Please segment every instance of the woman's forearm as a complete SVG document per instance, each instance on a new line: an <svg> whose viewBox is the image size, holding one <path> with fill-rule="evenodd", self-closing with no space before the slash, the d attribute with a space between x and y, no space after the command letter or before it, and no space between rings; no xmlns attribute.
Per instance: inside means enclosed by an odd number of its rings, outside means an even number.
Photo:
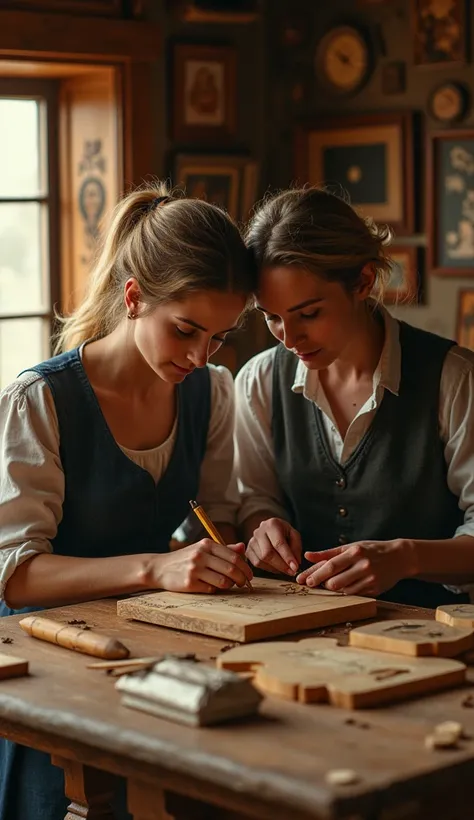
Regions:
<svg viewBox="0 0 474 820"><path fill-rule="evenodd" d="M103 597L132 593L147 589L150 561L152 557L155 564L162 556L145 554L103 558L78 558L46 553L40 553L19 565L7 582L4 597L8 606L15 609L33 606L46 608L97 599Z"/></svg>
<svg viewBox="0 0 474 820"><path fill-rule="evenodd" d="M474 537L465 535L454 538L442 540L411 540L414 553L417 571L415 576L423 580L448 584L468 584L474 582Z"/></svg>

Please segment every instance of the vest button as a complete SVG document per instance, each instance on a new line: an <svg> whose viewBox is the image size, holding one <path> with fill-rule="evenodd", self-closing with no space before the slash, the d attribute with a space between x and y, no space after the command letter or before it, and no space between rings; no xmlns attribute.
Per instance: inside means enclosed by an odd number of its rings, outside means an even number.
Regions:
<svg viewBox="0 0 474 820"><path fill-rule="evenodd" d="M338 539L338 541L339 545L343 545L347 543L348 543L347 539L344 535L340 535Z"/></svg>
<svg viewBox="0 0 474 820"><path fill-rule="evenodd" d="M342 489L344 489L346 486L346 481L344 477L342 476L340 476L336 481L336 486Z"/></svg>
<svg viewBox="0 0 474 820"><path fill-rule="evenodd" d="M339 515L342 517L346 517L348 514L348 512L346 508L342 507L340 508L339 509Z"/></svg>

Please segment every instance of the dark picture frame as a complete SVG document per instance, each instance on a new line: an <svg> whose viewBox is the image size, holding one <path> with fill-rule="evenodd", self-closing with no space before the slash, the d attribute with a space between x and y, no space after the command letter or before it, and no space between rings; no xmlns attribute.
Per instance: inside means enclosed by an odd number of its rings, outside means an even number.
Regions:
<svg viewBox="0 0 474 820"><path fill-rule="evenodd" d="M459 129L432 133L428 136L427 155L427 204L428 263L431 274L453 276L473 276L474 270L474 129Z"/></svg>
<svg viewBox="0 0 474 820"><path fill-rule="evenodd" d="M185 189L187 196L204 199L225 208L236 221L243 221L247 219L256 199L258 180L258 164L249 157L240 155L201 155L181 154L176 157L175 168L175 183Z"/></svg>
<svg viewBox="0 0 474 820"><path fill-rule="evenodd" d="M235 135L237 123L236 72L236 49L231 46L222 46L177 44L174 49L173 102L173 135L176 140L186 142L218 142L229 139Z"/></svg>
<svg viewBox="0 0 474 820"><path fill-rule="evenodd" d="M415 66L441 66L465 63L467 58L467 29L466 0L414 0L410 0L412 19L413 53ZM446 8L447 1L451 2L451 9Z"/></svg>
<svg viewBox="0 0 474 820"><path fill-rule="evenodd" d="M413 117L411 112L384 112L379 114L356 115L324 120L313 126L304 125L297 129L295 144L295 173L300 184L326 185L336 192L343 190L349 194L351 203L365 216L371 217L377 222L388 224L399 234L409 234L415 231Z"/></svg>

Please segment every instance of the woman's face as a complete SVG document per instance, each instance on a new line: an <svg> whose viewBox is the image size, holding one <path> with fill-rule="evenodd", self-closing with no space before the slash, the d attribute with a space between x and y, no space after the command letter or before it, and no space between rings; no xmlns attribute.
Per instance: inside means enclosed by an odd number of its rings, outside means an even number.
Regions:
<svg viewBox="0 0 474 820"><path fill-rule="evenodd" d="M139 316L133 321L134 341L143 360L163 381L176 383L181 381L197 367L204 367L210 358L224 342L227 334L236 329L245 306L245 299L242 295L216 291L198 291L182 299L157 306L151 313L141 316L137 289L126 289L126 299L127 307Z"/></svg>
<svg viewBox="0 0 474 820"><path fill-rule="evenodd" d="M270 332L302 361L308 369L320 370L326 368L339 358L345 358L358 334L365 316L364 303L371 290L373 277L368 275L367 284L363 282L356 293L351 294L338 282L330 282L300 266L280 266L265 268L261 273L256 307L263 312Z"/></svg>

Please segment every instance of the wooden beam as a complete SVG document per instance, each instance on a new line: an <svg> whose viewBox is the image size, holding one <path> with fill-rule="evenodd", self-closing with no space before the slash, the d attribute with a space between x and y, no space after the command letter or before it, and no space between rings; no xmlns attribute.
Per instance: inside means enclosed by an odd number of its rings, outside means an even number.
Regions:
<svg viewBox="0 0 474 820"><path fill-rule="evenodd" d="M86 58L91 61L120 61L137 59L141 61L155 61L161 52L161 28L157 24L141 21L117 20L108 18L69 16L63 14L0 10L0 57L46 57L50 59L63 59Z"/></svg>

